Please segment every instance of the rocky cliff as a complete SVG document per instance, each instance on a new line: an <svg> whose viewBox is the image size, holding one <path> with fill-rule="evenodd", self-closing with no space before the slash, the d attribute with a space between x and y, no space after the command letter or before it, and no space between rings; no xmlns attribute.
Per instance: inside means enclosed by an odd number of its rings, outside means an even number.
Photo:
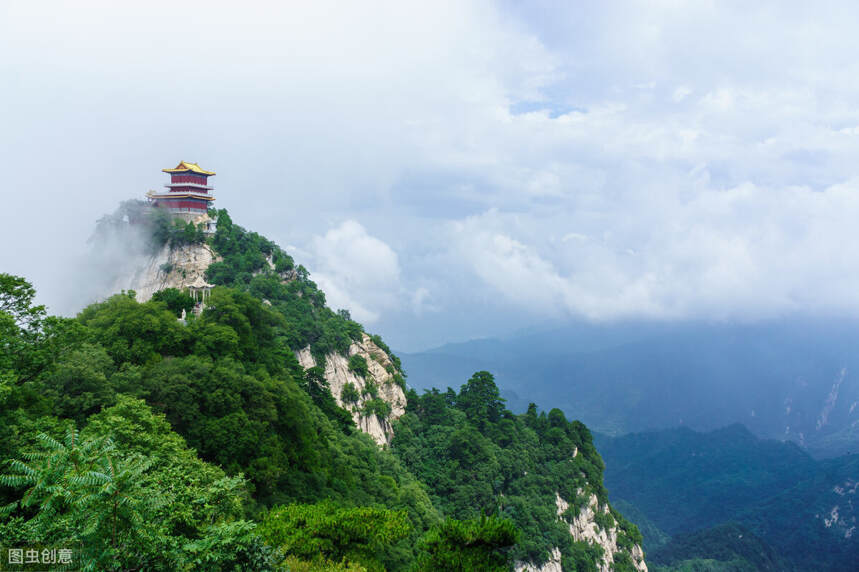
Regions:
<svg viewBox="0 0 859 572"><path fill-rule="evenodd" d="M403 390L396 382L397 368L387 353L372 341L366 333L362 333L362 340L353 342L346 353L330 352L325 357L324 376L338 405L350 411L357 426L381 445L389 443L393 435L391 423L405 412L406 399ZM168 288L184 290L190 287L210 286L204 276L209 265L223 259L205 242L172 247L168 243L153 255L140 255L129 261L126 268L118 272L118 276L107 293L111 294L123 290L135 290L137 301L144 302L149 300L155 292ZM319 365L307 347L295 353L302 366L308 368ZM366 411L368 403L374 399L382 399L391 411L381 415ZM367 364L367 374L363 375L349 368L349 359L353 356L361 356ZM359 393L357 401L347 404L342 398L343 389L349 384ZM297 276L294 269L278 274L285 283ZM269 269L274 270L271 254L265 259Z"/></svg>
<svg viewBox="0 0 859 572"><path fill-rule="evenodd" d="M597 521L597 514L605 518L611 513L608 504L601 504L595 494L586 495L586 502L578 509L578 513L571 517L568 512L570 504L558 494L556 494L557 513L560 519L569 524L569 530L575 541L601 546L603 553L602 561L598 564L600 572L607 572L612 569L616 554L622 551L618 544L618 529L614 520L610 519L607 527ZM647 571L643 550L640 545L633 545L629 552L634 568L643 572ZM585 493L579 490L580 495Z"/></svg>
<svg viewBox="0 0 859 572"><path fill-rule="evenodd" d="M647 572L643 549L637 543L627 550L618 544L619 531L616 522L611 518L608 504L600 503L596 495L579 489L579 497L583 496L585 500L573 516L570 510L570 504L556 492L557 518L569 526L570 534L575 542L582 542L600 547L602 554L601 560L597 564L598 572L608 572L614 569L615 562L620 552L628 555L635 570ZM517 562L514 568L515 572L564 572L560 548L554 548L548 561L539 566L526 562Z"/></svg>
<svg viewBox="0 0 859 572"><path fill-rule="evenodd" d="M211 263L220 259L205 242L175 247L166 245L154 255L141 258L133 269L118 278L111 289L111 293L123 290L132 290L136 292L136 298L140 303L149 300L155 292L168 288L185 289L192 286L200 287L205 285L205 271Z"/></svg>
<svg viewBox="0 0 859 572"><path fill-rule="evenodd" d="M350 411L357 426L381 445L388 444L393 436L391 423L405 412L406 398L403 390L395 381L396 368L387 353L377 346L366 333L362 333L361 341L352 343L346 355L334 352L328 353L325 357L324 376L338 405ZM390 405L390 413L384 416L365 412L366 405L375 395ZM299 363L306 369L319 365L308 347L296 353ZM352 355L363 357L368 367L366 376L349 368L349 359ZM358 396L357 401L351 402L344 401L344 389L349 384L356 389Z"/></svg>

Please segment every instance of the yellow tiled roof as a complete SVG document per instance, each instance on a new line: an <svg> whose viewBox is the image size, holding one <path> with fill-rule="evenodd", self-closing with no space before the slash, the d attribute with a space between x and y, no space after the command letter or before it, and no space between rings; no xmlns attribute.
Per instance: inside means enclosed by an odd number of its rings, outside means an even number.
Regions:
<svg viewBox="0 0 859 572"><path fill-rule="evenodd" d="M206 171L200 167L195 163L181 161L175 168L171 169L162 169L163 172L170 173L192 172L205 175L215 175L215 172Z"/></svg>

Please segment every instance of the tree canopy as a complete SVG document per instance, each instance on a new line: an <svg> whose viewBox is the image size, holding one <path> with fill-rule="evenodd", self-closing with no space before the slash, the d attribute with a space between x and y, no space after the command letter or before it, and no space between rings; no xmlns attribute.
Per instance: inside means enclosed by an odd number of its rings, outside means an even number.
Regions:
<svg viewBox="0 0 859 572"><path fill-rule="evenodd" d="M573 501L581 491L592 491L605 501L601 462L586 428L555 410L516 416L506 409L490 372L477 372L457 391L408 392L407 412L396 424L393 446L382 448L356 428L350 413L339 406L324 377L325 356L335 351L347 356L350 344L363 338L364 329L344 311L332 311L305 269L270 241L233 223L226 211L218 211L218 232L208 240L188 225L164 225L133 202L98 224L112 230L139 219L153 246L207 240L223 259L209 266L207 277L215 285L200 316L188 312L191 298L177 290L163 290L144 303L127 291L85 307L75 318L51 317L35 301L35 290L24 278L0 273L0 462L0 546L74 546L82 570L370 570L507 569L515 559L542 562L551 546L562 546L569 563L583 557L555 513L555 493ZM367 360L352 355L348 368L364 378L362 413L387 419L392 409L370 378ZM378 336L370 337L390 358L389 370L397 384L406 388L402 364ZM294 353L308 347L319 365L305 370ZM636 540L637 531L614 512L622 537ZM353 386L352 406L361 397Z"/></svg>

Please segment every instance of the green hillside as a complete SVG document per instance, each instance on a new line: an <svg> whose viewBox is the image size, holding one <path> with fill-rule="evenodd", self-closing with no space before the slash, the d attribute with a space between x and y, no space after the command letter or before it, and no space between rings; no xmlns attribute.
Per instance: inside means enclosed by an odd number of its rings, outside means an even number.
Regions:
<svg viewBox="0 0 859 572"><path fill-rule="evenodd" d="M583 542L574 542L569 532L569 522L593 494L602 505L608 505L607 491L602 484L603 463L593 444L590 431L578 421L568 422L559 409L539 413L533 404L525 415L515 415L505 408L491 374L478 371L457 393L450 389L445 393L434 390L421 396L411 390L407 414L397 422L393 449L411 471L428 484L431 498L445 514L458 518L471 518L482 513L497 512L515 522L523 536L512 552L515 560L542 562L553 547L561 550L563 567L567 570L596 570L593 560L603 552ZM642 541L639 531L612 508L603 518L602 529L615 528L618 535L617 546L627 551ZM562 521L556 518L556 494L568 501L572 508ZM634 570L628 555L622 551L614 555L616 570Z"/></svg>
<svg viewBox="0 0 859 572"><path fill-rule="evenodd" d="M26 279L0 273L0 461L0 547L53 547L73 550L76 565L93 570L510 570L515 559L547 560L550 548L561 547L569 560L592 570L601 556L599 547L577 545L563 535L556 512L555 493L560 492L573 506L564 519L577 516L576 486L606 499L600 459L583 424L567 421L559 411L515 416L503 408L490 374L478 373L449 401L439 403L439 393L409 394L408 412L398 424L394 446L383 448L355 427L350 414L336 405L318 366L304 371L293 352L308 345L320 364L330 352L344 352L364 330L345 313L331 310L306 270L273 243L232 223L226 211L220 211L217 235L207 238L192 227L156 218L144 219L152 249L207 241L224 260L211 265L206 278L216 284L201 315L178 319L191 306L185 293L166 289L143 304L127 291L86 307L76 318L53 317L33 303L35 292ZM630 548L639 535L617 512L600 517L603 525L619 527L622 546L614 558L619 570L630 569ZM102 221L102 229L140 221L121 212ZM400 370L394 381L406 386Z"/></svg>
<svg viewBox="0 0 859 572"><path fill-rule="evenodd" d="M792 443L758 439L742 426L736 425L708 433L700 433L686 429L634 434L613 438L597 435L596 442L607 464L605 483L618 505L635 507L626 513L633 518L643 514L646 533L653 527L675 536L669 543L652 544L654 535L645 533L645 545L654 563L667 565L694 558L745 562L755 570L784 569L788 564L799 570L850 570L859 559L859 542L854 534L857 515L855 504L856 484L859 480L859 455L816 461ZM736 523L754 534L754 549L761 554L777 553L783 562L776 566L763 564L743 552L735 543L740 534L729 534L728 523ZM701 548L697 552L686 549L694 544ZM741 545L750 542L748 535L743 535Z"/></svg>
<svg viewBox="0 0 859 572"><path fill-rule="evenodd" d="M793 565L779 555L777 551L748 529L734 523L728 523L692 533L682 533L671 539L667 544L651 553L650 560L654 572L679 572L683 571L720 572L786 572L795 569Z"/></svg>

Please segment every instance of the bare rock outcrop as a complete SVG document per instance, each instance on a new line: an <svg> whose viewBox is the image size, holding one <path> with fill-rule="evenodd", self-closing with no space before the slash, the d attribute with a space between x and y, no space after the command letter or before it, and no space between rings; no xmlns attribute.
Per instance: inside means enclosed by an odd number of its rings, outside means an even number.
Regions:
<svg viewBox="0 0 859 572"><path fill-rule="evenodd" d="M106 293L111 294L121 291L133 290L139 303L148 301L155 292L167 288L185 289L189 287L207 287L205 273L211 263L222 260L206 243L200 243L172 246L168 242L153 254L140 246L146 241L139 237L133 239L126 236L118 239L128 241L131 245L124 252L122 259L111 265L110 272L111 278L107 284ZM215 223L206 213L193 218L191 222L199 226L210 227Z"/></svg>
<svg viewBox="0 0 859 572"><path fill-rule="evenodd" d="M616 553L622 550L617 546L618 530L616 524L606 529L597 522L597 514L607 515L610 507L606 504L600 504L596 495L592 493L588 495L585 503L571 520L566 514L571 505L556 492L556 506L558 519L569 525L569 531L574 541L600 546L603 551L602 559L597 564L599 572L608 572L612 570ZM518 562L514 565L515 572L563 572L561 549L555 548L551 552L549 560L539 566L532 563ZM643 572L648 570L641 545L634 545L630 551L629 555L636 570ZM579 494L584 494L580 489Z"/></svg>
<svg viewBox="0 0 859 572"><path fill-rule="evenodd" d="M366 333L362 333L362 339L351 344L346 355L334 351L325 356L324 376L331 392L338 404L351 412L353 419L360 430L368 434L380 445L389 444L393 436L391 422L404 414L407 400L402 389L395 381L396 368L387 353L377 346ZM375 414L364 414L364 406L372 397L366 393L367 387L375 387L378 397L390 405L391 411L387 416L381 417ZM368 373L365 378L349 368L349 357L355 355L363 357L368 365ZM299 363L306 369L317 365L309 347L296 352ZM352 384L359 394L358 401L354 403L345 403L342 397L344 387L348 384Z"/></svg>
<svg viewBox="0 0 859 572"><path fill-rule="evenodd" d="M155 292L168 288L186 289L191 286L200 286L205 284L205 271L211 263L220 260L208 245L202 243L172 247L166 245L157 253L141 263L135 271L119 278L110 291L116 292L122 290L135 290L138 302L144 302L150 299Z"/></svg>
<svg viewBox="0 0 859 572"><path fill-rule="evenodd" d="M608 504L600 504L596 495L592 493L587 498L586 502L569 524L570 533L576 541L582 541L592 544L597 544L603 548L603 557L599 565L600 572L610 572L614 560L614 556L619 550L617 543L618 531L616 526L612 526L607 529L599 525L596 520L598 514L609 514L609 508ZM634 567L642 572L648 572L641 547L636 545L631 552ZM569 508L569 504L556 492L556 504L559 517Z"/></svg>
<svg viewBox="0 0 859 572"><path fill-rule="evenodd" d="M523 562L518 562L514 564L514 572L564 572L561 561L562 557L561 552L559 548L553 548L551 551L549 560L539 566L531 563Z"/></svg>

